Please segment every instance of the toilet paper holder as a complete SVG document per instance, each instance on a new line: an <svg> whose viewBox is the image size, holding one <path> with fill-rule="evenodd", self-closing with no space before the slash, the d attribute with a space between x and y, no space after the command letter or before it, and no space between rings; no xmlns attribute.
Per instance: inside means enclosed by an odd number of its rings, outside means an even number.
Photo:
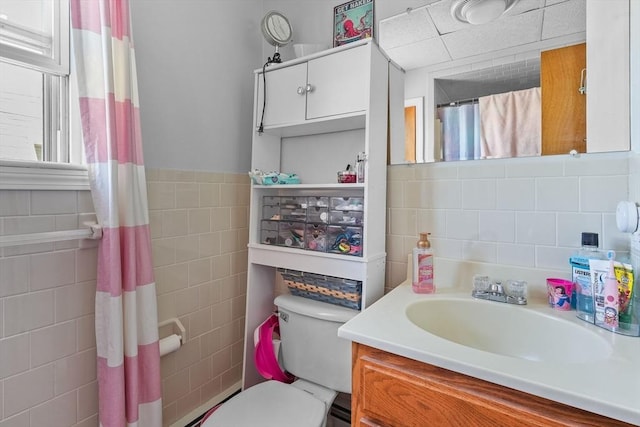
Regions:
<svg viewBox="0 0 640 427"><path fill-rule="evenodd" d="M158 323L158 327L159 329L172 324L172 330L171 334L179 335L181 345L184 345L186 343L187 339L186 329L178 318L171 318Z"/></svg>

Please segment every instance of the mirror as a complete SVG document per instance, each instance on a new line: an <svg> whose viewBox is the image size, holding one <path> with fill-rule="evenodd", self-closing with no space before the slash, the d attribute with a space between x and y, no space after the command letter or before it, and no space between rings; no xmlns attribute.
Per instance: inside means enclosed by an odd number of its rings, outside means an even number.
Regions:
<svg viewBox="0 0 640 427"><path fill-rule="evenodd" d="M275 52L272 60L270 57L267 62L274 63L278 63L282 62L279 52L279 47L282 47L288 44L292 38L292 29L289 21L282 13L275 11L269 11L263 18L260 25L263 36L268 43L275 47Z"/></svg>
<svg viewBox="0 0 640 427"><path fill-rule="evenodd" d="M591 146L585 140L588 127L590 136L597 134L586 120L586 97L595 93L601 94L595 87L597 67L592 67L590 58L590 81L593 91L587 90L586 57L601 56L604 44L602 34L619 25L620 16L612 17L613 21L600 25L591 22L587 33L586 0L519 0L497 20L483 25L473 25L457 21L451 14L451 7L455 0L437 0L379 22L379 43L392 60L405 69L405 99L424 99L424 139L413 134L417 144L416 163L433 161L557 154L567 154L574 149L579 153L629 150L629 136L615 147ZM471 142L461 144L451 129L447 130L448 106L458 108L458 113L448 115L475 115L476 122L469 126L478 129L489 108L511 93L512 102L528 105L529 100L538 98L538 130L527 120L524 128L517 126L510 135L536 135L537 141L517 141L517 145L536 144L538 151L528 151L520 147L496 151L495 134L481 129ZM628 117L628 33L628 27L621 37L627 36L626 43L616 44L617 56L626 56L627 96L625 103L618 100L610 110L621 108L619 117ZM415 163L404 155L411 147L390 147L390 164ZM629 0L595 1L603 5L615 3L626 4L626 21L629 22ZM557 119L561 114L573 116L577 130L567 131L567 118ZM474 105L483 104L483 114L474 112ZM480 143L484 149L494 143L494 151L478 149ZM565 74L570 74L568 84L560 82ZM459 144L451 145L445 131ZM452 157L446 147L458 148ZM567 63L576 70L566 73ZM595 56L593 46L600 46ZM626 74L620 71L620 79Z"/></svg>

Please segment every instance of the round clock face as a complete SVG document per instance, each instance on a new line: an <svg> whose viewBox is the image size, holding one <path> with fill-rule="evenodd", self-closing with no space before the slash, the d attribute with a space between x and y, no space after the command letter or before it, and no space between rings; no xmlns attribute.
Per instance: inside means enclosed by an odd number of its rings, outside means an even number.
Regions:
<svg viewBox="0 0 640 427"><path fill-rule="evenodd" d="M271 45L278 46L284 46L291 40L292 34L291 26L287 18L278 12L271 11L263 18L262 25L262 31L265 38Z"/></svg>

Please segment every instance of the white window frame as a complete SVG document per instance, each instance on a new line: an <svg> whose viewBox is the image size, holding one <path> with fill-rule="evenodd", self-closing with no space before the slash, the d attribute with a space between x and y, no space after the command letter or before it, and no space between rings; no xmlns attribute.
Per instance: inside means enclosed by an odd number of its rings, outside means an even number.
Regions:
<svg viewBox="0 0 640 427"><path fill-rule="evenodd" d="M69 137L69 129L64 129L60 136L55 134L57 141L50 143L49 149L57 151L60 157L60 161L26 161L0 160L0 190L89 190L88 172L85 165L61 162L68 159ZM41 55L11 46L0 44L0 57L6 62L20 65L29 64L30 68L42 72L64 77L69 75L70 69L70 23L69 0L55 0L53 9L54 23L52 51L49 58ZM49 102L50 108L59 108L58 95L52 88L58 89L56 85L45 84L45 102ZM59 90L69 93L69 89L67 79L61 77ZM68 111L60 111L62 122L68 123ZM50 125L50 120L45 116L45 126Z"/></svg>

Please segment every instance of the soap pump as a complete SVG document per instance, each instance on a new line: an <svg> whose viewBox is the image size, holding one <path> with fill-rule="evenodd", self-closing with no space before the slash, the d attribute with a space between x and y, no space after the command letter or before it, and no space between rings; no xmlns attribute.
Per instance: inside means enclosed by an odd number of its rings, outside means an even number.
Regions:
<svg viewBox="0 0 640 427"><path fill-rule="evenodd" d="M413 270L412 285L413 291L417 293L435 293L433 258L433 252L428 237L432 233L421 232L417 245L413 250L412 255Z"/></svg>

